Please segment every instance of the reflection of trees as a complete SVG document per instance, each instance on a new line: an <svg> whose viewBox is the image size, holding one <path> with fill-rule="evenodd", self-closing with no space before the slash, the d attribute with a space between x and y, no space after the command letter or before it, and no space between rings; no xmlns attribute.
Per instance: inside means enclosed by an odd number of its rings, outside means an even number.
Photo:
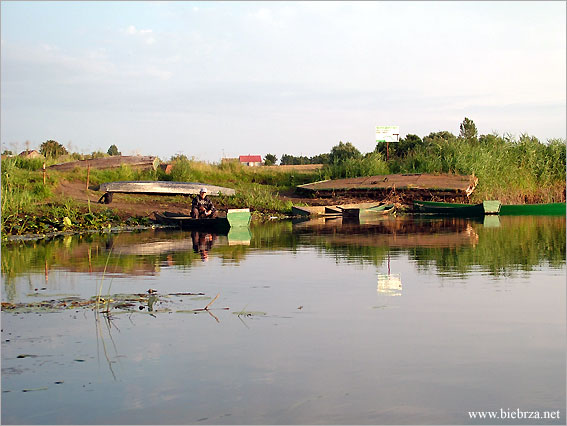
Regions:
<svg viewBox="0 0 567 426"><path fill-rule="evenodd" d="M525 217L500 217L502 227L496 228L477 227L479 241L476 247L460 246L462 247L430 249L418 247L409 250L410 258L414 259L420 267L427 269L434 266L439 272L448 273L452 275L464 275L468 273L477 265L494 275L506 275L515 271L531 271L536 267L546 263L556 268L565 264L566 258L566 235L565 218L561 217L529 216Z"/></svg>
<svg viewBox="0 0 567 426"><path fill-rule="evenodd" d="M292 225L288 220L251 225L251 245L229 245L226 236L218 236L210 251L210 256L220 258L223 265L241 262L251 250L282 250L294 252L301 246L311 246L323 253L332 255L339 261L367 263L382 266L390 251L406 253L423 269L436 268L439 272L459 275L468 274L476 264L495 275L506 274L516 270L529 271L545 262L555 267L565 265L565 217L500 217L501 227L490 228L466 219L421 220L415 219L389 219L376 224L350 225L337 222ZM158 268L168 266L188 268L201 260L200 254L193 251L191 232L157 230L116 234L93 234L29 242L7 243L2 244L1 266L6 295L14 294L13 281L17 275L36 273L57 269L89 273L103 273L108 258L109 246L113 251L113 257L108 265L107 274L144 275L160 273Z"/></svg>

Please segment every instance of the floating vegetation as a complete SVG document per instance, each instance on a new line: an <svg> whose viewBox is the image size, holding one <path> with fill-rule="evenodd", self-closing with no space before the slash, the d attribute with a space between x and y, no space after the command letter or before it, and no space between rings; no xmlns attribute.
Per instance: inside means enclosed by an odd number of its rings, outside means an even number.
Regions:
<svg viewBox="0 0 567 426"><path fill-rule="evenodd" d="M233 312L233 314L239 316L237 317L242 317L242 316L246 317L259 316L263 316L268 315L264 312L258 311L248 311L246 310L247 306L245 306L242 310L237 312Z"/></svg>
<svg viewBox="0 0 567 426"><path fill-rule="evenodd" d="M67 310L89 309L99 311L106 314L135 313L148 313L153 314L173 311L168 305L178 305L183 303L183 296L195 296L188 299L194 301L200 301L211 300L205 307L193 309L180 309L175 312L189 313L210 312L210 306L219 298L219 293L212 299L201 292L184 292L160 294L154 291L144 293L116 294L101 296L94 296L88 299L82 299L76 296L70 296L46 300L22 303L1 302L2 311L16 313L36 313L61 312ZM35 356L33 355L22 354L20 358ZM227 306L218 310L229 310Z"/></svg>

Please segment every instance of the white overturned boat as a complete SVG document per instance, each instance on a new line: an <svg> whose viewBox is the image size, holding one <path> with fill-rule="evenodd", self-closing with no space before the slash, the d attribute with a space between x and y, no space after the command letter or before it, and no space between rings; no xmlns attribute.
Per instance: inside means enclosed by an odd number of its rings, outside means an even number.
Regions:
<svg viewBox="0 0 567 426"><path fill-rule="evenodd" d="M162 195L197 195L202 187L207 187L207 195L213 196L224 195L235 195L235 189L195 182L152 181L120 181L101 184L99 190L105 192L99 201L108 204L112 201L112 193L132 193Z"/></svg>

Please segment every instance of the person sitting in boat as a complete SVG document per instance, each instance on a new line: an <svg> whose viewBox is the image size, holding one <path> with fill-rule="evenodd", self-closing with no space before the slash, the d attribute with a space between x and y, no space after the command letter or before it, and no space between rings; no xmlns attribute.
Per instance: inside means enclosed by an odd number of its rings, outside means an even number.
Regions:
<svg viewBox="0 0 567 426"><path fill-rule="evenodd" d="M217 212L213 204L206 195L207 189L203 187L200 190L200 192L192 201L191 217L196 218L217 218Z"/></svg>

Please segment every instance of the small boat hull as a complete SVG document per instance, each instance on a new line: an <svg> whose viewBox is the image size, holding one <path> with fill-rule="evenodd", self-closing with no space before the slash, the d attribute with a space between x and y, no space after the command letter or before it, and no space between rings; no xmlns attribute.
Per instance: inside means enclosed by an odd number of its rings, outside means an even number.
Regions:
<svg viewBox="0 0 567 426"><path fill-rule="evenodd" d="M484 208L482 203L471 205L473 204L444 203L442 202L414 201L414 210L420 213L434 214L446 216L467 217L479 217L484 216L485 213Z"/></svg>
<svg viewBox="0 0 567 426"><path fill-rule="evenodd" d="M209 218L192 218L191 216L180 213L166 212L161 213L155 212L156 221L160 224L174 226L188 230L196 229L201 230L206 230L218 233L227 233L232 228L248 227L251 217L249 209L229 209L225 217Z"/></svg>
<svg viewBox="0 0 567 426"><path fill-rule="evenodd" d="M101 184L99 190L108 193L137 193L146 194L169 195L197 195L202 187L206 187L210 196L223 195L235 195L235 190L231 188L227 188L208 184L193 182L156 181L155 181L123 181L119 182L110 182Z"/></svg>

